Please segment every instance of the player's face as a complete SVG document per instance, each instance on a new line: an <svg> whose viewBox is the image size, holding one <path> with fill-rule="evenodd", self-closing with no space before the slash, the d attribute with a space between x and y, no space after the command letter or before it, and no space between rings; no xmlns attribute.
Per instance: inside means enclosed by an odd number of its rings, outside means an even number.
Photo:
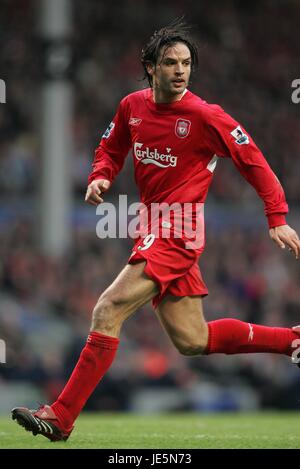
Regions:
<svg viewBox="0 0 300 469"><path fill-rule="evenodd" d="M188 85L191 71L191 56L189 48L184 43L176 43L175 45L162 48L156 66L149 66L148 71L152 76L153 80L153 88L155 100L157 102L166 102L166 103L179 100Z"/></svg>

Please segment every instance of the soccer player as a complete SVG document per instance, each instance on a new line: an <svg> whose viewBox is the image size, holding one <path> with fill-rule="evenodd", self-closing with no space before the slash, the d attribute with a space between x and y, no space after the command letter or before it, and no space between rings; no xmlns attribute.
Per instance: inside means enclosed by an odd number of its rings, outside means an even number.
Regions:
<svg viewBox="0 0 300 469"><path fill-rule="evenodd" d="M198 206L204 203L218 157L229 157L246 180L254 187L264 203L270 237L280 248L288 248L299 259L300 243L297 233L286 223L285 214L289 211L283 189L264 157L244 128L218 106L209 104L188 90L190 75L197 62L197 50L189 35L189 28L183 23L177 22L156 32L142 51L142 65L151 87L130 94L121 101L116 114L104 135L96 151L85 199L87 203L97 205L103 202L103 194L110 188L129 151L133 147L135 178L143 204L148 211L154 203L191 205L190 228L195 226ZM12 410L12 418L35 435L40 434L53 441L66 440L72 431L76 419L91 394L114 360L119 343L120 331L124 321L140 307L151 300L159 320L179 352L188 356L203 354L277 353L292 357L293 341L300 337L300 327L288 328L262 326L228 318L206 322L203 313L202 299L208 292L198 266L198 259L204 248L204 239L193 238L194 244L187 245L187 236L176 237L175 216L165 221L163 213L156 221L160 227L169 228L172 236L161 236L153 233L152 226L144 226L145 230L137 239L127 264L107 290L102 293L93 311L90 334L72 374L64 389L52 405L42 405L37 411L19 407Z"/></svg>

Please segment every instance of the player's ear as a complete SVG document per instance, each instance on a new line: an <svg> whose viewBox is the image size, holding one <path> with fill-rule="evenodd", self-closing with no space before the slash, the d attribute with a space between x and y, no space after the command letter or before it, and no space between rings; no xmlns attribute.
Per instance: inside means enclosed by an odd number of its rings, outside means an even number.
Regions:
<svg viewBox="0 0 300 469"><path fill-rule="evenodd" d="M153 76L155 69L154 63L153 65L151 62L148 62L146 65L147 73L152 76Z"/></svg>

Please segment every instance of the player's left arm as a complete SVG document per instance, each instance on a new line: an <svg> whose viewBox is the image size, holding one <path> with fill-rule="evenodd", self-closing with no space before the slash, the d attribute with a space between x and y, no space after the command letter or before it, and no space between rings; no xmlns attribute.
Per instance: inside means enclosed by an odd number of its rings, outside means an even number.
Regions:
<svg viewBox="0 0 300 469"><path fill-rule="evenodd" d="M240 125L220 107L216 107L206 120L206 125L213 148L213 151L219 156L231 157L236 167L246 180L253 186L264 203L265 209L265 214L268 220L270 238L282 249L286 247L295 254L297 260L300 256L300 242L297 232L287 224L285 216L288 212L288 207L283 189L277 177L274 173L263 155L245 129Z"/></svg>
<svg viewBox="0 0 300 469"><path fill-rule="evenodd" d="M300 242L299 237L296 231L287 224L268 229L270 237L277 245L283 249L287 246L289 250L295 254L296 259L299 259L300 255Z"/></svg>

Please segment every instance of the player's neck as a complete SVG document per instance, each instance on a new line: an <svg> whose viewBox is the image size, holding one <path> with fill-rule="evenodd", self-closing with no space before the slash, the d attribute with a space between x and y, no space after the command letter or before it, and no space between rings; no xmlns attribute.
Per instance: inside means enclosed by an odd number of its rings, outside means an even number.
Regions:
<svg viewBox="0 0 300 469"><path fill-rule="evenodd" d="M186 88L183 92L183 93L176 95L168 95L168 96L164 93L160 92L162 91L154 88L152 91L154 103L159 104L170 104L181 100L188 90Z"/></svg>

